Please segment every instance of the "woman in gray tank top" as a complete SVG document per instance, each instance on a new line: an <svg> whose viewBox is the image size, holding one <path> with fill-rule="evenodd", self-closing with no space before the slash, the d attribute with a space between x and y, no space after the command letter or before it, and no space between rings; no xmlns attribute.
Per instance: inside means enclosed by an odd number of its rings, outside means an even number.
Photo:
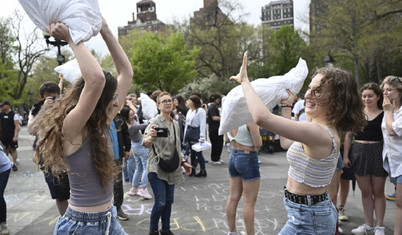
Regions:
<svg viewBox="0 0 402 235"><path fill-rule="evenodd" d="M66 212L58 221L55 228L54 234L70 234L74 233L87 234L126 234L116 218L116 208L112 205L114 175L117 171L113 164L112 147L108 135L111 121L116 115L124 101L131 83L133 74L131 65L126 55L103 18L100 33L108 48L114 62L118 76L116 80L110 73L103 72L98 62L82 42L76 44L71 40L69 27L60 22L51 24L46 30L54 37L66 41L73 51L80 67L82 77L75 81L72 88L68 90L61 100L48 110L39 123L39 141L36 151L35 158L38 164L39 153L41 153L43 161L41 165L46 172L51 168L55 175L66 170L69 176L71 193L68 207Z"/></svg>
<svg viewBox="0 0 402 235"><path fill-rule="evenodd" d="M319 69L313 74L311 82L305 94L305 113L310 118L311 122L299 122L291 120L291 106L296 98L288 89L289 96L286 100L282 100L282 117L275 115L268 110L253 88L248 78L247 71L247 51L243 58L243 62L239 74L230 78L241 84L248 108L254 120L260 127L280 135L282 148L288 148L287 157L290 165L287 182L284 192L284 204L287 210L289 219L279 234L334 234L336 230L337 212L328 195L327 189L335 169L339 155L340 138L339 131L350 131L354 132L362 130L365 124L365 119L363 113L363 105L357 89L357 85L352 75L342 69L326 67Z"/></svg>

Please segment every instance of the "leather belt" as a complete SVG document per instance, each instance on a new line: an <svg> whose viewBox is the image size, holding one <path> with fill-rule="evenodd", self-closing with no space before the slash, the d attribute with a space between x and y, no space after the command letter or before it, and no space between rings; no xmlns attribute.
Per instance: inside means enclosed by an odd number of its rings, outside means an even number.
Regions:
<svg viewBox="0 0 402 235"><path fill-rule="evenodd" d="M295 203L300 204L309 205L313 205L319 202L325 201L327 198L328 194L326 191L324 194L318 195L300 195L289 192L286 188L284 191L284 193L286 198Z"/></svg>

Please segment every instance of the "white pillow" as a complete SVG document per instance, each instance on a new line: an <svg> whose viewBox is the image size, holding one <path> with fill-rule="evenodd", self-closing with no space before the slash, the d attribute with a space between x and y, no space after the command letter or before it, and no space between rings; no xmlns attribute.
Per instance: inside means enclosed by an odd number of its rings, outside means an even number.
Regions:
<svg viewBox="0 0 402 235"><path fill-rule="evenodd" d="M97 0L18 0L28 15L37 27L39 27L42 31L46 31L46 26L50 25L51 23L62 22L70 28L70 34L73 41L76 44L82 41L87 41L93 36L97 35L101 28L102 22L101 14Z"/></svg>
<svg viewBox="0 0 402 235"><path fill-rule="evenodd" d="M55 71L58 73L63 75L63 78L71 83L74 83L74 81L81 77L82 77L82 75L77 59L73 59L73 60L67 62L61 65L56 67L54 70Z"/></svg>
<svg viewBox="0 0 402 235"><path fill-rule="evenodd" d="M284 99L288 98L288 94L285 89L289 89L294 95L298 94L308 73L308 68L305 60L300 58L297 66L284 75L280 76L274 76L267 79L265 78L260 78L251 82L251 84L260 98L269 110L271 110ZM220 136L245 124L249 123L253 121L252 117L248 109L241 85L238 85L229 92L222 107L222 111L219 132Z"/></svg>
<svg viewBox="0 0 402 235"><path fill-rule="evenodd" d="M140 97L142 108L143 116L148 120L153 118L158 114L158 110L155 101L152 99L147 95L143 93L140 93Z"/></svg>

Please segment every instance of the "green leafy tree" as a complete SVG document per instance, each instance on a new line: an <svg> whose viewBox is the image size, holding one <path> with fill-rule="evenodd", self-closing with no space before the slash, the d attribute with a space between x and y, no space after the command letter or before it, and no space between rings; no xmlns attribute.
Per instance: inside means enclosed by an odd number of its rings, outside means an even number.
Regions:
<svg viewBox="0 0 402 235"><path fill-rule="evenodd" d="M259 56L258 34L254 27L245 23L237 16L242 14L238 13L238 9L242 9L240 5L235 2L231 1L220 0L205 9L202 17L193 19L187 27L183 27L186 40L190 47L199 47L201 50L197 62L197 71L201 77L208 77L213 74L220 80L226 80L232 75L236 74L241 64L243 53L247 50L251 61Z"/></svg>
<svg viewBox="0 0 402 235"><path fill-rule="evenodd" d="M10 97L10 100L15 101L14 103L19 104L21 103L20 99L24 96L24 89L28 78L31 74L35 64L40 56L41 56L48 50L39 44L44 43L38 32L39 30L36 29L28 33L22 31L23 18L20 13L16 11L13 18L4 19L0 19L0 37L2 38L0 48L1 46L1 60L2 65L0 69L0 90L2 91L1 96L6 98Z"/></svg>
<svg viewBox="0 0 402 235"><path fill-rule="evenodd" d="M311 42L320 46L325 51L334 51L333 55L342 59L348 59L353 62L356 81L359 85L363 81L360 76L363 74L367 80L372 80L373 69L377 70L374 76L378 80L390 72L394 58L400 54L401 44L401 37L394 37L401 34L401 24L402 2L401 0L392 1L388 0L352 0L345 3L340 0L335 1L329 0L320 1L323 7L323 13L317 17L316 22L319 22L320 29L312 33ZM363 67L363 73L360 71Z"/></svg>
<svg viewBox="0 0 402 235"><path fill-rule="evenodd" d="M266 53L263 58L264 67L268 70L267 72L270 76L275 75L282 75L286 73L291 69L296 66L300 57L303 57L306 46L305 41L301 37L298 31L296 31L288 25L283 25L280 29L274 32L271 32L271 35L265 39L264 44L264 53Z"/></svg>
<svg viewBox="0 0 402 235"><path fill-rule="evenodd" d="M13 36L10 26L11 22L10 18L5 19L0 17L0 96L1 100L12 100L12 88L14 87L13 82L17 76L17 72L14 68L14 63L12 59L13 55L15 51L14 43L17 39Z"/></svg>
<svg viewBox="0 0 402 235"><path fill-rule="evenodd" d="M199 48L195 48L190 51L184 41L184 39L180 33L175 33L167 38L161 37L152 33L145 33L142 38L133 42L133 47L131 55L131 62L133 66L134 74L134 82L141 87L154 90L158 89L170 92L170 93L174 94L193 78L197 73L194 67L196 58L199 52Z"/></svg>

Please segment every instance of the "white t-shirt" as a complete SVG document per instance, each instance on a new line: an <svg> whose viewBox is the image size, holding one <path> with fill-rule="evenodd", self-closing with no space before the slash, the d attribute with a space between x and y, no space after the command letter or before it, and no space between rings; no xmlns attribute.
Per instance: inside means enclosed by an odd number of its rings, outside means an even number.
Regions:
<svg viewBox="0 0 402 235"><path fill-rule="evenodd" d="M298 101L297 101L294 106L292 110L292 112L297 115L298 115L298 121L307 121L307 120L304 110L305 109L304 102L306 102L302 99Z"/></svg>

